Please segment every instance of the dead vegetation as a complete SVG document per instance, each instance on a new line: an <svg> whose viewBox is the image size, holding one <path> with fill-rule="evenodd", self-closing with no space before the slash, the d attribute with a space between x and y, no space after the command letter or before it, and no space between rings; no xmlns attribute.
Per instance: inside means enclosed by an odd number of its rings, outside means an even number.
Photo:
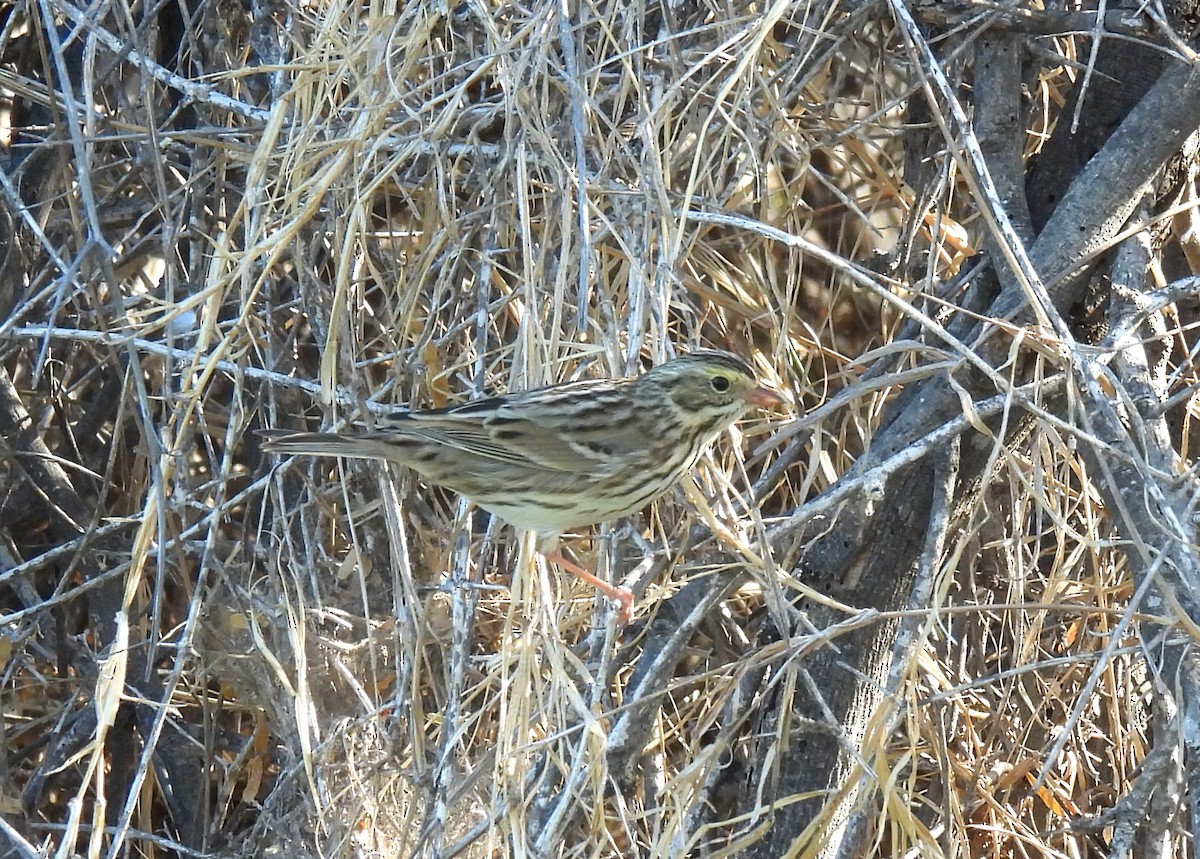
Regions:
<svg viewBox="0 0 1200 859"><path fill-rule="evenodd" d="M812 825L794 856L842 848L854 855L1103 856L1145 813L1161 843L1182 852L1190 827L1179 789L1150 793L1180 777L1150 727L1168 678L1146 657L1195 632L1185 601L1149 603L1129 569L1130 536L1118 527L1088 448L1100 431L1076 420L1074 360L1054 330L995 316L952 285L995 234L932 116L913 118L923 78L888 3L355 4L215 3L90 8L49 0L4 5L0 67L13 145L3 184L8 236L0 296L0 650L5 758L0 759L0 822L10 855L301 856L743 856L793 807ZM398 468L336 460L269 461L257 448L255 428L368 425L398 406L429 407L579 377L626 374L696 344L738 350L794 402L792 409L744 424L679 490L632 523L615 523L574 544L582 560L639 592L636 620L623 629L585 586L544 566L510 530ZM961 371L982 348L958 323L979 317L1008 336L989 399L963 383L957 432L988 438L986 458L931 491L930 556L866 587L920 589L887 611L805 575L805 553L841 514L910 501L859 468L899 390ZM805 660L846 658L862 629L898 631L902 643L889 677L851 679L881 693L859 728L817 724L857 762L827 793L776 793L778 765L806 743L790 701L823 699ZM1177 458L1151 475L1191 498L1193 300L1185 289L1134 340L1162 351L1154 374ZM1087 63L1088 39L1045 36L1026 112L1025 159L1039 150ZM984 27L1013 24L980 5L965 8L934 47L961 98ZM1152 253L1175 274L1192 273L1195 161ZM949 456L951 435L932 425L913 442L923 461ZM830 841L848 819L854 839Z"/></svg>

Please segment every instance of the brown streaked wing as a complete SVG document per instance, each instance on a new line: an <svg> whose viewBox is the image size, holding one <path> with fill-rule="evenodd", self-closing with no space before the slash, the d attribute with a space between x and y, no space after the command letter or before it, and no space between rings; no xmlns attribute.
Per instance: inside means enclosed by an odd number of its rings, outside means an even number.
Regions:
<svg viewBox="0 0 1200 859"><path fill-rule="evenodd" d="M450 414L424 414L416 413L398 429L408 435L420 438L424 442L455 449L469 455L510 465L531 468L545 468L529 458L524 452L500 438L477 418Z"/></svg>
<svg viewBox="0 0 1200 859"><path fill-rule="evenodd" d="M555 404L559 408L547 408L545 402L522 400L505 403L488 422L488 427L497 439L521 452L526 459L542 468L572 473L581 478L600 480L614 475L622 470L642 466L656 437L648 433L647 416L629 397L630 386L607 383L589 385L586 397L574 396Z"/></svg>

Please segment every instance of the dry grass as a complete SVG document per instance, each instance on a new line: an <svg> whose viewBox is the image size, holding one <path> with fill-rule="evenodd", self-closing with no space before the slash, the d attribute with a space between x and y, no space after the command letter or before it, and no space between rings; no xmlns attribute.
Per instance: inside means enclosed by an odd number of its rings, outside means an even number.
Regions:
<svg viewBox="0 0 1200 859"><path fill-rule="evenodd" d="M775 588L798 588L760 557L758 515L745 490L788 446L764 447L766 435L858 382L860 355L891 341L898 315L827 267L757 231L706 222L688 211L736 214L865 262L911 230L938 277L956 271L975 240L964 188L942 186L942 222L924 226L899 178L902 77L880 20L791 3L771 6L622 2L582 6L567 20L560 5L278 3L251 23L240 6L204 5L182 38L191 77L253 109L237 114L202 91L186 104L132 60L84 52L78 62L96 78L74 111L39 89L40 6L16 7L4 36L4 87L44 107L63 136L38 147L22 179L31 204L8 275L24 266L26 286L0 330L3 364L30 422L79 495L82 516L57 517L11 477L0 583L6 757L0 811L32 844L101 856L124 840L144 855L254 855L676 856L746 840L739 820L697 829L746 807L728 798L727 756L755 726L728 720L754 671L797 656L787 642L762 653L753 636ZM899 695L861 751L875 777L877 855L1091 855L1097 848L1069 822L1113 805L1147 750L1145 689L1120 552L1068 438L1046 423L1017 451L999 450L996 478L944 559L945 574ZM694 344L739 350L795 402L795 412L750 422L698 469L699 492L669 496L648 515L578 545L587 564L640 586L637 621L623 629L585 587L544 567L509 531L412 475L366 463L263 459L252 429L362 423L395 406L432 406L579 377L625 374ZM605 740L658 607L687 580L716 574L717 545L752 575L682 662L658 709L637 784L614 789ZM782 481L756 500L765 518L786 513L835 482L863 450L892 387L877 381L807 423ZM143 13L120 3L96 24L144 52L127 23ZM1045 786L1029 788L1060 730L1070 734ZM909 343L894 348L905 370L939 360ZM710 515L725 526L718 541L694 540ZM894 294L911 301L921 284L898 278ZM650 570L642 546L670 547ZM174 801L200 815L188 830Z"/></svg>

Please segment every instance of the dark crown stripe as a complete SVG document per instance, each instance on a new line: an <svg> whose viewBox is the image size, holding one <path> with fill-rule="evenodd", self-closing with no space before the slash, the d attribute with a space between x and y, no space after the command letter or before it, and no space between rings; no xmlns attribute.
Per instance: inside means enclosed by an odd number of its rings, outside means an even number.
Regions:
<svg viewBox="0 0 1200 859"><path fill-rule="evenodd" d="M754 372L749 363L737 356L729 353L713 350L696 349L686 354L690 357L702 358L707 363L720 365L728 369L734 370L754 378Z"/></svg>

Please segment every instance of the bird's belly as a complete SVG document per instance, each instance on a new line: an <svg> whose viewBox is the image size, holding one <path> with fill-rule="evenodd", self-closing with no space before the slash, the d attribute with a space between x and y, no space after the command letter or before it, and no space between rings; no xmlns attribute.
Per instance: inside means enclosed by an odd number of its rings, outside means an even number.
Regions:
<svg viewBox="0 0 1200 859"><path fill-rule="evenodd" d="M543 532L558 532L613 520L639 511L674 485L691 464L691 460L682 461L666 457L636 469L628 469L597 479L565 472L531 475L527 472L513 473L505 480L492 480L497 486L484 491L479 480L441 480L443 484L468 497L479 506L517 527Z"/></svg>
<svg viewBox="0 0 1200 859"><path fill-rule="evenodd" d="M606 504L601 500L582 504L580 499L567 496L554 497L543 495L537 501L524 503L521 499L473 499L479 506L516 527L543 532L560 532L615 519L632 512L616 502Z"/></svg>

